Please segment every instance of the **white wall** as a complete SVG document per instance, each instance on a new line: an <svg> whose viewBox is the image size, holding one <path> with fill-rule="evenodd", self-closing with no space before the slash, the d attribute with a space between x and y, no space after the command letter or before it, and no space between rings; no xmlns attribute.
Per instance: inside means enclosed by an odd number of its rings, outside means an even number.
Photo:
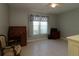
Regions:
<svg viewBox="0 0 79 59"><path fill-rule="evenodd" d="M60 17L57 18L60 18L56 20L59 20L59 28L61 31L62 37L65 37L77 34L79 34L79 9L75 9L77 10L71 10L73 11L66 12L58 16Z"/></svg>
<svg viewBox="0 0 79 59"><path fill-rule="evenodd" d="M17 9L19 8L10 7L9 10L10 10L9 15L10 22L10 26L26 26L27 28L27 32L30 32L29 31L29 19L28 19L30 14L35 14L44 15L48 15L49 17L49 21L48 19L49 24L48 28L49 26L48 30L48 32L51 27L55 27L55 15L49 14L50 15L46 14L37 12L30 12L24 9ZM29 34L30 33L28 33L28 34Z"/></svg>
<svg viewBox="0 0 79 59"><path fill-rule="evenodd" d="M10 26L28 26L28 14L27 16L28 13L24 10L12 8L9 8L10 12L9 13L9 17L10 21L8 22L10 22Z"/></svg>
<svg viewBox="0 0 79 59"><path fill-rule="evenodd" d="M56 15L55 14L53 15L54 14L49 14L48 26L48 33L50 33L50 29L52 28L56 28Z"/></svg>
<svg viewBox="0 0 79 59"><path fill-rule="evenodd" d="M0 35L7 35L8 29L8 24L9 26L8 20L9 22L8 17L8 5L6 4L1 4L0 2Z"/></svg>

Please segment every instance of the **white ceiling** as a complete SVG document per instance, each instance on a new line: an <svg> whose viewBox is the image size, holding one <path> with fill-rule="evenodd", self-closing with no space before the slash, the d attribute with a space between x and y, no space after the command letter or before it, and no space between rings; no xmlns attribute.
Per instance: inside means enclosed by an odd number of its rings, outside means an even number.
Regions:
<svg viewBox="0 0 79 59"><path fill-rule="evenodd" d="M47 5L50 3L13 3L11 4L12 3L9 4L11 8L12 7L20 8L23 9L21 8L27 9L31 11L37 12L48 13L55 13L53 14L57 13L56 14L64 12L78 8L79 8L79 3L63 3L63 7L58 8L60 7L54 8L52 8Z"/></svg>

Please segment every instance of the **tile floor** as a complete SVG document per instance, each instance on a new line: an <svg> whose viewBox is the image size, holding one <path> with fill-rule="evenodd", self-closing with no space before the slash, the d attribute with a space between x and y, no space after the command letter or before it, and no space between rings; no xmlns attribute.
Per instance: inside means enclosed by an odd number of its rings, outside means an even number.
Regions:
<svg viewBox="0 0 79 59"><path fill-rule="evenodd" d="M22 50L21 55L24 56L67 56L67 41L63 40L51 40L45 39L47 40L40 40L33 42L27 44L27 46L22 47Z"/></svg>

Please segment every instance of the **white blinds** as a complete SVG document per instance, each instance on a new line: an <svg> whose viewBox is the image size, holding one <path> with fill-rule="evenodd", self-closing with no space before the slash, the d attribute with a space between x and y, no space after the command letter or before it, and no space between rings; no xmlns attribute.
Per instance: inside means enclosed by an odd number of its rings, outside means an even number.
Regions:
<svg viewBox="0 0 79 59"><path fill-rule="evenodd" d="M35 15L31 15L30 18L31 18L30 21L47 21L48 17L49 16L43 16Z"/></svg>

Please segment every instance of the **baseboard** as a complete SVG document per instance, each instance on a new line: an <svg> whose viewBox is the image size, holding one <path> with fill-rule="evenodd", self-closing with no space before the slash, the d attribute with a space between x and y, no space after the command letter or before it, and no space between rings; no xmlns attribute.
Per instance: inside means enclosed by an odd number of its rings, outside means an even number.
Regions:
<svg viewBox="0 0 79 59"><path fill-rule="evenodd" d="M28 39L27 42L28 43L41 40L47 40L49 38L40 38L38 39ZM59 39L67 41L67 38L66 37L62 37Z"/></svg>
<svg viewBox="0 0 79 59"><path fill-rule="evenodd" d="M48 38L41 38L37 39L31 39L27 40L27 43L36 41L41 40L46 40Z"/></svg>

